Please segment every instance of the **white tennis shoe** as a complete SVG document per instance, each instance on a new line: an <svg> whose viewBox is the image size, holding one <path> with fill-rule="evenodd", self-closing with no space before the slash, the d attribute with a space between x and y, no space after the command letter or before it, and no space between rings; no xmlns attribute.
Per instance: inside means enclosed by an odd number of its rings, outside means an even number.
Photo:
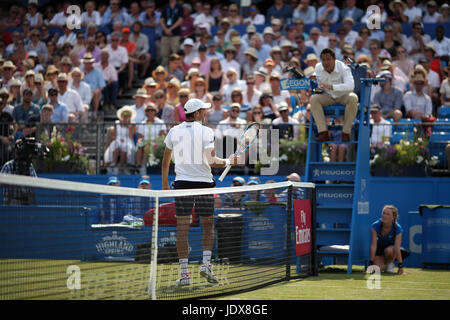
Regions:
<svg viewBox="0 0 450 320"><path fill-rule="evenodd" d="M219 282L217 278L214 274L211 269L211 266L206 266L208 265L204 264L200 267L200 275L206 279L208 283L217 283Z"/></svg>
<svg viewBox="0 0 450 320"><path fill-rule="evenodd" d="M176 286L180 287L183 286L187 286L191 284L191 279L189 274L185 274L187 275L183 275L178 279L176 281Z"/></svg>
<svg viewBox="0 0 450 320"><path fill-rule="evenodd" d="M388 264L387 263L386 269L386 273L394 274L395 272L395 266L393 262L392 262Z"/></svg>

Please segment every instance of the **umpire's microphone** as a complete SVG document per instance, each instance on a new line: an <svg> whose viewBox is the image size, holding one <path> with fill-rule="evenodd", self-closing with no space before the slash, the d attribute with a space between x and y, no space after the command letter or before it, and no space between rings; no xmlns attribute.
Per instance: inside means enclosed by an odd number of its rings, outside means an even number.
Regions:
<svg viewBox="0 0 450 320"><path fill-rule="evenodd" d="M285 72L290 72L297 78L304 78L305 76L302 72L298 71L295 67L286 67L285 70Z"/></svg>
<svg viewBox="0 0 450 320"><path fill-rule="evenodd" d="M343 56L344 60L345 61L349 62L352 68L353 67L354 69L358 69L360 66L355 60L345 55Z"/></svg>

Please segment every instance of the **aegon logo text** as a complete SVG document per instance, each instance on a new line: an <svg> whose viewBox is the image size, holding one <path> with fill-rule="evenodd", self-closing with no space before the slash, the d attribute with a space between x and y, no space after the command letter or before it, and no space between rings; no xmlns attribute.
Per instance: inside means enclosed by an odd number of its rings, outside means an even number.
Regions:
<svg viewBox="0 0 450 320"><path fill-rule="evenodd" d="M286 78L288 79L282 79L280 82L280 88L283 90L307 90L309 89L311 84L310 79L306 78L296 79L290 78Z"/></svg>

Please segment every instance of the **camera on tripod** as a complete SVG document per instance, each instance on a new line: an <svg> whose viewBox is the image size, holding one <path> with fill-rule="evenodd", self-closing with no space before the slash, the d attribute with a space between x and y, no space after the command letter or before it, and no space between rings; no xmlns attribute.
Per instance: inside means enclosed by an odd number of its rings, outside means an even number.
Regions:
<svg viewBox="0 0 450 320"><path fill-rule="evenodd" d="M29 169L33 159L45 159L49 153L49 149L41 143L36 141L35 137L24 137L17 140L15 144L15 150L16 156L15 160L19 174L28 175Z"/></svg>

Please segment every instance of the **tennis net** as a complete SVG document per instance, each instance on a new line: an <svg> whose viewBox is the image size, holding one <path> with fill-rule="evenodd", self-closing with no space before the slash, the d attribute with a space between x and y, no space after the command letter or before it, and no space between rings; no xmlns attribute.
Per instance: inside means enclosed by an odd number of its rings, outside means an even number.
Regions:
<svg viewBox="0 0 450 320"><path fill-rule="evenodd" d="M185 299L212 297L256 289L273 283L316 274L315 241L315 185L308 183L278 182L250 186L185 190L148 190L0 174L1 195L0 252L0 299ZM180 218L175 217L181 203L189 205L190 198L196 204L187 217L187 265L180 265ZM202 216L203 199L214 202L204 206L211 211L212 233L207 232L207 217ZM190 277L188 285L179 285L180 271L187 266ZM205 260L214 274L214 278L206 277L202 270ZM204 249L210 245L211 253Z"/></svg>

